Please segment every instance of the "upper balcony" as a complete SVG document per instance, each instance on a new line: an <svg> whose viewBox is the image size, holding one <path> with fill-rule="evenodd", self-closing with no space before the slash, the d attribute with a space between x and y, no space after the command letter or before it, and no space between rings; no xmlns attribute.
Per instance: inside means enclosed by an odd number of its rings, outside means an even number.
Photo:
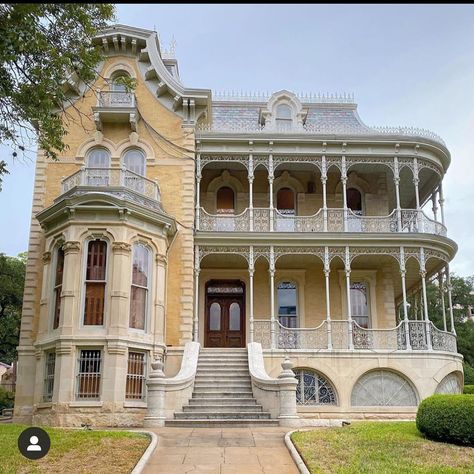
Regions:
<svg viewBox="0 0 474 474"><path fill-rule="evenodd" d="M121 90L109 90L107 91L99 91L97 95L97 105L92 108L97 129L102 130L104 123L129 123L133 131L136 131L137 122L139 117L136 105L136 99L134 93Z"/></svg>

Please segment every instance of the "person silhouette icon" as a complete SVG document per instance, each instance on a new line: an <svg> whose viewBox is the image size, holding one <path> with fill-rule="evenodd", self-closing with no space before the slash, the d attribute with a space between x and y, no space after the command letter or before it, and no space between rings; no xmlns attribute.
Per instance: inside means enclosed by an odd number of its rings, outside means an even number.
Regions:
<svg viewBox="0 0 474 474"><path fill-rule="evenodd" d="M39 440L37 436L31 436L30 439L30 444L27 448L27 451L38 451L38 452L42 451L42 449L40 445L38 445Z"/></svg>

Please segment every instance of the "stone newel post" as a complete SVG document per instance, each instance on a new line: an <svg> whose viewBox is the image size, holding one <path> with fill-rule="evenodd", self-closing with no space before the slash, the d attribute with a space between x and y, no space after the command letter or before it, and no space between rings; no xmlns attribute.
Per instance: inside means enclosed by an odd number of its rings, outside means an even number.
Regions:
<svg viewBox="0 0 474 474"><path fill-rule="evenodd" d="M297 414L296 397L296 392L298 383L292 370L293 364L287 357L281 364L283 369L278 378L279 379L280 413L279 418L281 426L292 425L292 420L299 418Z"/></svg>
<svg viewBox="0 0 474 474"><path fill-rule="evenodd" d="M152 368L152 372L146 382L147 386L147 413L144 419L144 427L160 427L164 426L166 417L165 410L165 382L164 384L165 375L163 371L164 363L160 360L156 360L151 364Z"/></svg>

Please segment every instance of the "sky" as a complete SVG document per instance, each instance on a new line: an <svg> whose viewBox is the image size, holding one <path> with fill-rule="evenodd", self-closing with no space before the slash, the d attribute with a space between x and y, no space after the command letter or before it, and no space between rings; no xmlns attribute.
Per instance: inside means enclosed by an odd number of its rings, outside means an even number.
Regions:
<svg viewBox="0 0 474 474"><path fill-rule="evenodd" d="M430 129L443 137L451 153L452 163L443 182L448 236L458 243L459 250L450 267L458 276L474 275L474 179L471 138L474 131L474 5L203 5L121 4L116 6L117 22L158 31L165 46L174 37L177 43L176 52L182 81L186 86L209 88L213 90L274 91L286 89L296 92L354 93L361 119L369 125L413 126ZM10 150L4 146L0 148L0 158L8 162L11 174L5 177L0 197L0 220L5 228L0 233L0 251L12 256L27 249L30 222L35 160L12 160Z"/></svg>

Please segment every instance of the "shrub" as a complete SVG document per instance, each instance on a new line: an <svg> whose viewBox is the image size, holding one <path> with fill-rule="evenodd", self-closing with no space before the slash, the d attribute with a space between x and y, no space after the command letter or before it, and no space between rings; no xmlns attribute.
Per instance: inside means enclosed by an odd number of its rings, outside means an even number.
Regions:
<svg viewBox="0 0 474 474"><path fill-rule="evenodd" d="M466 394L474 394L474 385L465 385L464 388L463 393Z"/></svg>
<svg viewBox="0 0 474 474"><path fill-rule="evenodd" d="M474 384L474 368L469 365L470 364L465 363L463 364L464 374L464 382L466 385L470 385Z"/></svg>
<svg viewBox="0 0 474 474"><path fill-rule="evenodd" d="M12 408L14 404L14 393L5 390L4 388L0 387L0 413L5 408Z"/></svg>
<svg viewBox="0 0 474 474"><path fill-rule="evenodd" d="M434 440L474 446L474 395L453 395L437 394L423 400L419 406L416 419L416 425L419 431L423 433L426 437Z"/></svg>

